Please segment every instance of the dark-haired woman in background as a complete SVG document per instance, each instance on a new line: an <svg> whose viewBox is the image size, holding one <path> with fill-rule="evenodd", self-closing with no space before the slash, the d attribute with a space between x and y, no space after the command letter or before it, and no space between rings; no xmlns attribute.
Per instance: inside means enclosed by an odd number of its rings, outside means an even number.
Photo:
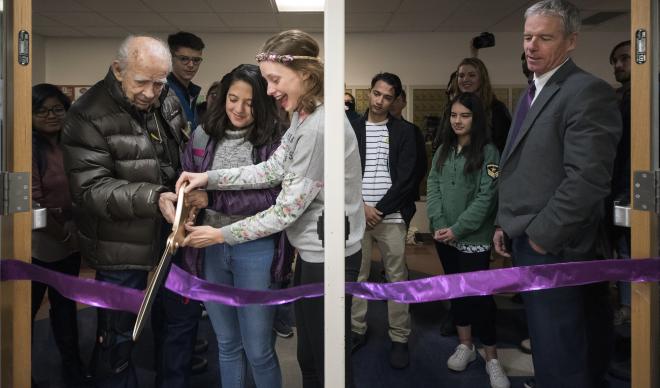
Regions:
<svg viewBox="0 0 660 388"><path fill-rule="evenodd" d="M47 227L32 232L32 263L54 271L78 277L81 261L77 241L76 231L71 212L71 201L66 173L64 169L62 151L60 145L60 136L65 115L71 104L69 100L54 84L37 84L32 89L33 156L32 161L32 200L47 210ZM67 386L77 386L85 380L86 372L80 357L78 337L76 302L66 298L53 288L39 282L32 282L32 322L40 306L47 290L50 304L49 316L56 344L62 359L62 375Z"/></svg>
<svg viewBox="0 0 660 388"><path fill-rule="evenodd" d="M436 248L446 274L452 274L489 269L491 244L494 231L494 220L497 202L497 186L499 154L494 145L489 143L485 112L481 99L474 93L461 93L451 101L450 121L452 130L444 132L441 146L436 152L428 178L427 199L427 208L431 229L434 233ZM451 311L458 334L460 343L447 362L448 368L458 372L465 370L468 364L476 359L477 352L472 340L472 327L474 326L485 348L487 370L492 388L509 388L509 381L497 357L495 323L496 307L493 296L484 296L460 298L451 300Z"/></svg>
<svg viewBox="0 0 660 388"><path fill-rule="evenodd" d="M200 127L196 129L183 157L182 164L185 171L202 172L257 164L268 159L278 146L283 133L274 99L266 94L266 83L257 65L240 65L224 76L217 87L217 98L212 101ZM207 301L205 305L217 337L219 353L221 383L223 388L239 388L245 386L245 355L257 388L281 388L281 372L274 346L273 336L274 306L252 305L238 308ZM289 274L293 252L283 234L275 234L240 245L216 244L203 249L186 248L186 260L195 262L198 269L208 281L246 289L268 290L273 282L281 282ZM198 209L204 209L202 225L220 228L253 215L274 205L280 189L275 188L234 191L193 191L187 195L189 204Z"/></svg>
<svg viewBox="0 0 660 388"><path fill-rule="evenodd" d="M456 81L457 90L463 93L475 93L480 97L484 107L487 119L486 120L489 131L489 137L500 153L502 153L505 145L511 123L511 116L505 104L498 100L493 92L489 77L488 71L484 63L479 58L465 58L458 64Z"/></svg>

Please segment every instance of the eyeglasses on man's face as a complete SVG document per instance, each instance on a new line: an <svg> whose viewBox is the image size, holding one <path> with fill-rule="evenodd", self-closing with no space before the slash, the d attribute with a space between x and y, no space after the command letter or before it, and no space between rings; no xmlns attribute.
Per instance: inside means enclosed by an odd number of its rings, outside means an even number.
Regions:
<svg viewBox="0 0 660 388"><path fill-rule="evenodd" d="M175 58L179 60L182 64L186 65L190 63L191 62L191 60L194 65L198 65L202 62L203 58L201 57L193 57L182 55L174 55Z"/></svg>
<svg viewBox="0 0 660 388"><path fill-rule="evenodd" d="M63 106L54 106L56 107L48 108L42 108L35 111L34 110L34 115L39 118L45 118L52 112L54 116L59 117L65 116L66 110Z"/></svg>

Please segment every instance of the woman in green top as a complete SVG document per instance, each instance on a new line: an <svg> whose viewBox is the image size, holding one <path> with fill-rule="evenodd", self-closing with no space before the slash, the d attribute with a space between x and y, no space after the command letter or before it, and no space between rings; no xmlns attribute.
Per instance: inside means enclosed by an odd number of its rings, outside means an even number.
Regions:
<svg viewBox="0 0 660 388"><path fill-rule="evenodd" d="M452 100L449 120L452 130L444 133L441 147L436 151L428 179L427 209L437 251L446 274L461 273L488 269L497 199L497 185L499 153L488 137L486 116L481 98L471 93L461 93ZM447 362L449 369L462 372L477 357L472 337L473 324L485 348L486 368L492 387L509 388L509 381L497 358L495 323L496 306L492 295L452 299L451 310L457 330L460 343Z"/></svg>

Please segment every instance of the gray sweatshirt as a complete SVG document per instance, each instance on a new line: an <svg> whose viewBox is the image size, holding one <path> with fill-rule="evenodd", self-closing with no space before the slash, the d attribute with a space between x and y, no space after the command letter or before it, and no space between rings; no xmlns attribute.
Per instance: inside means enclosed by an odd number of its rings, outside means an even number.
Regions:
<svg viewBox="0 0 660 388"><path fill-rule="evenodd" d="M283 137L280 146L268 160L259 164L236 168L208 171L208 190L239 190L271 187L281 184L282 189L274 205L255 215L221 228L226 243L232 245L261 238L285 229L290 242L299 252L302 259L308 262L323 262L323 246L318 234L317 226L324 207L323 172L324 148L323 144L324 126L324 106L321 105L300 124L298 112L293 115L291 125ZM365 219L361 191L361 166L356 137L348 119L344 116L345 150L345 209L350 226L350 231L346 245L346 256L352 255L360 250L365 227Z"/></svg>

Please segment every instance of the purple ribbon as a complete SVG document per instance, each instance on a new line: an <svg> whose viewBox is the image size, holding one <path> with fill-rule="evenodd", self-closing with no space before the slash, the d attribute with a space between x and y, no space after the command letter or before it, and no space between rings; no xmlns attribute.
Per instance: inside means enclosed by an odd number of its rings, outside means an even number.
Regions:
<svg viewBox="0 0 660 388"><path fill-rule="evenodd" d="M586 261L499 269L432 277L396 283L346 283L346 292L365 299L376 300L392 300L404 303L426 302L470 296L520 292L586 284L603 281L660 281L660 258L647 259ZM140 291L94 280L75 277L55 272L23 262L14 260L1 260L0 265L0 280L34 280L53 287L66 297L90 305L105 308L137 312L144 293ZM168 289L191 299L221 303L233 306L242 306L250 304L275 305L291 302L299 299L323 296L323 284L316 283L280 290L261 291L241 289L207 282L194 276L173 265L165 285Z"/></svg>
<svg viewBox="0 0 660 388"><path fill-rule="evenodd" d="M132 312L137 314L144 295L142 291L96 280L77 277L57 272L18 260L5 259L0 261L0 281L17 280L31 280L46 284L54 288L61 294L67 298L88 305L105 308Z"/></svg>

